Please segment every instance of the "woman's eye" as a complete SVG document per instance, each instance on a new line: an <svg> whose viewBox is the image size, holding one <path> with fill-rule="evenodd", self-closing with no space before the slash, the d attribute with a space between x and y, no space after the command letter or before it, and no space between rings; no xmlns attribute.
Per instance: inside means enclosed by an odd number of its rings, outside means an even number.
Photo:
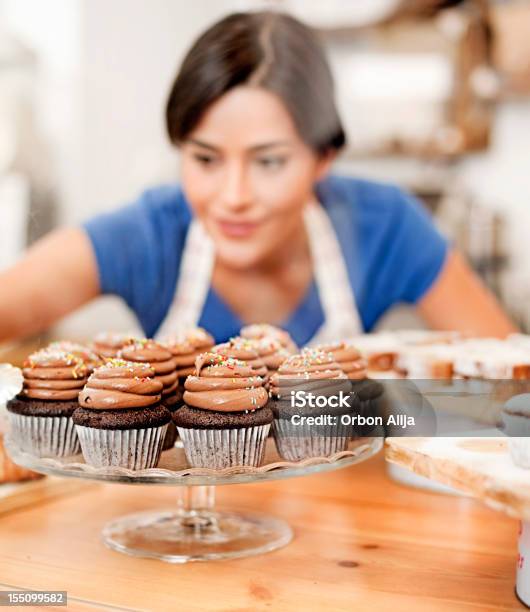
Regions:
<svg viewBox="0 0 530 612"><path fill-rule="evenodd" d="M206 154L196 153L193 156L196 161L205 166L209 166L213 164L216 160L214 156Z"/></svg>
<svg viewBox="0 0 530 612"><path fill-rule="evenodd" d="M286 157L265 157L257 159L257 163L262 167L266 169L276 169L282 167L286 161Z"/></svg>

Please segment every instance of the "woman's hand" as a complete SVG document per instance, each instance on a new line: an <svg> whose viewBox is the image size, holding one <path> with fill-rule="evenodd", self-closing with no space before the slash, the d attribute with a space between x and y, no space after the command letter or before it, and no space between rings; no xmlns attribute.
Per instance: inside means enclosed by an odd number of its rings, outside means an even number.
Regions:
<svg viewBox="0 0 530 612"><path fill-rule="evenodd" d="M7 271L0 273L0 341L22 337L43 331L61 317L97 296L100 292L96 260L88 237L83 230L76 228L67 228L54 231L31 247L21 261Z"/></svg>
<svg viewBox="0 0 530 612"><path fill-rule="evenodd" d="M451 251L438 278L428 292L419 302L417 308L420 315L431 328L439 330L455 330L475 336L490 336L502 338L518 330L504 313L494 296L485 287L459 253L455 251Z"/></svg>

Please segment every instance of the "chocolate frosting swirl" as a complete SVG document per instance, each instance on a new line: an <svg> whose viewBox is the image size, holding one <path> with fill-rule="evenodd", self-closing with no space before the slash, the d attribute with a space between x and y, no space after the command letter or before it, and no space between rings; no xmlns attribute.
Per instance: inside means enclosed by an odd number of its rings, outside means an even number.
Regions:
<svg viewBox="0 0 530 612"><path fill-rule="evenodd" d="M268 398L267 392L263 386L264 382L262 378L255 375L251 366L243 361L217 353L204 353L197 358L195 375L189 376L185 383L184 402L189 406L196 408L221 412L236 412L253 411L266 405Z"/></svg>
<svg viewBox="0 0 530 612"><path fill-rule="evenodd" d="M177 366L177 374L182 383L187 376L194 373L195 367L195 360L199 355L213 347L215 342L213 337L204 329L200 327L192 327L164 338L162 344L170 350L175 359Z"/></svg>
<svg viewBox="0 0 530 612"><path fill-rule="evenodd" d="M102 364L102 360L98 354L97 354L87 346L79 343L68 341L57 341L49 344L46 348L52 351L63 351L65 352L81 358L87 367L89 372L91 372L97 367Z"/></svg>
<svg viewBox="0 0 530 612"><path fill-rule="evenodd" d="M260 339L248 340L250 341L270 372L277 371L279 367L291 354L278 340L270 337L265 337Z"/></svg>
<svg viewBox="0 0 530 612"><path fill-rule="evenodd" d="M339 342L331 344L317 346L316 349L326 353L330 353L338 364L346 374L350 380L362 380L367 378L367 363L358 350L351 345L344 342Z"/></svg>
<svg viewBox="0 0 530 612"><path fill-rule="evenodd" d="M300 390L325 395L337 394L341 391L348 393L351 389L349 380L331 354L312 349L306 349L302 353L291 356L281 364L277 372L272 375L270 381L270 390L272 395L279 398L289 396L291 392Z"/></svg>
<svg viewBox="0 0 530 612"><path fill-rule="evenodd" d="M138 363L147 363L153 368L155 375L155 379L163 384L162 396L166 396L174 392L178 386L178 375L176 369L176 362L170 350L161 344L151 339L142 339L135 342L124 347L118 352L118 357L127 361Z"/></svg>
<svg viewBox="0 0 530 612"><path fill-rule="evenodd" d="M99 367L92 373L83 389L79 395L79 404L85 408L99 410L113 410L137 408L142 408L155 405L160 401L163 388L163 383L155 378L155 371L149 364L129 362L121 359L109 359L105 365Z"/></svg>
<svg viewBox="0 0 530 612"><path fill-rule="evenodd" d="M75 400L87 379L88 368L81 358L71 353L54 349L46 348L30 355L24 363L22 371L24 379L21 396L34 399L60 401Z"/></svg>
<svg viewBox="0 0 530 612"><path fill-rule="evenodd" d="M207 332L203 327L193 327L184 330L180 335L181 340L186 342L191 345L194 349L205 351L215 345L215 341L212 335Z"/></svg>
<svg viewBox="0 0 530 612"><path fill-rule="evenodd" d="M287 331L266 323L262 323L258 324L253 324L245 326L241 329L240 334L243 338L260 340L261 339L268 338L278 340L283 347L288 350L290 354L295 354L298 350L298 348Z"/></svg>
<svg viewBox="0 0 530 612"><path fill-rule="evenodd" d="M213 353L217 353L231 357L235 359L244 361L252 368L254 375L259 376L267 380L268 378L268 370L263 360L259 355L254 341L240 337L233 337L228 342L216 345L212 350Z"/></svg>
<svg viewBox="0 0 530 612"><path fill-rule="evenodd" d="M92 344L92 348L101 358L111 358L116 357L119 351L128 344L132 344L139 338L132 333L110 332L102 332L97 334Z"/></svg>

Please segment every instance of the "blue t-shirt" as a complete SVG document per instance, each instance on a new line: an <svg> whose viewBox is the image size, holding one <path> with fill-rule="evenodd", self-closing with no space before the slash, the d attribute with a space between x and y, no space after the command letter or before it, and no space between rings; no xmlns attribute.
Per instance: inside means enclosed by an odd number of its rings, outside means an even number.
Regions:
<svg viewBox="0 0 530 612"><path fill-rule="evenodd" d="M435 228L428 214L419 202L395 186L358 179L330 176L316 186L316 194L331 220L341 246L364 330L370 331L382 315L393 305L400 302L414 304L425 294L440 273L448 248L447 241ZM98 265L101 293L121 296L136 315L146 335L153 336L167 314L175 292L186 234L192 217L189 206L180 187L176 185L153 188L143 193L137 201L114 212L101 215L86 222L84 227L93 245ZM305 345L325 320L316 285L313 280L304 298L282 327L288 330L298 345ZM243 323L210 287L199 324L209 330L219 343L237 334Z"/></svg>

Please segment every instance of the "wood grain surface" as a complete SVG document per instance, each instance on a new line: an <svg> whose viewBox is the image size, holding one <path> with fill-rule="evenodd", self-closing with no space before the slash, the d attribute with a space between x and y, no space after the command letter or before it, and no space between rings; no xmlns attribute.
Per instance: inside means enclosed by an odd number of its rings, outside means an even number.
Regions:
<svg viewBox="0 0 530 612"><path fill-rule="evenodd" d="M55 500L49 500L0 516L0 588L49 589L67 590L71 609L109 608L131 610L239 611L270 610L444 610L524 610L514 595L517 531L517 521L491 510L472 499L422 492L396 484L387 479L381 454L366 463L332 473L266 483L222 487L218 488L218 507L265 512L286 518L295 530L295 538L288 547L266 555L234 561L190 564L180 566L126 556L106 549L99 538L105 522L131 512L172 507L175 497L174 489L154 486L92 485Z"/></svg>
<svg viewBox="0 0 530 612"><path fill-rule="evenodd" d="M69 479L50 477L22 482L0 484L0 515L11 512L16 509L22 508L27 506L32 507L45 501L54 498L71 495L81 489L86 489L88 483L75 479Z"/></svg>

